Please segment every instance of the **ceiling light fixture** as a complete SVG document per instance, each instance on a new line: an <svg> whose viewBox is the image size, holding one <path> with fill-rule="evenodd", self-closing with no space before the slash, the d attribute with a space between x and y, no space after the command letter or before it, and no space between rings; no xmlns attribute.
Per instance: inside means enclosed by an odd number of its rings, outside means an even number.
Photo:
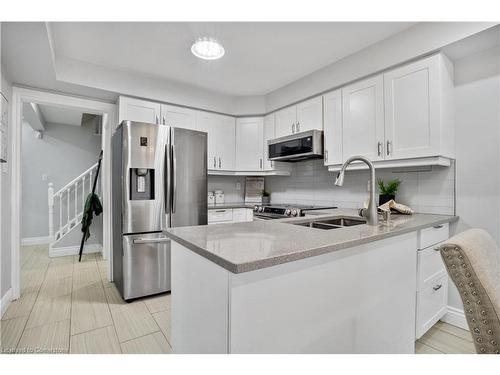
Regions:
<svg viewBox="0 0 500 375"><path fill-rule="evenodd" d="M221 58L225 53L223 46L215 39L207 37L203 37L196 40L191 47L191 51L196 57L207 60L213 60Z"/></svg>

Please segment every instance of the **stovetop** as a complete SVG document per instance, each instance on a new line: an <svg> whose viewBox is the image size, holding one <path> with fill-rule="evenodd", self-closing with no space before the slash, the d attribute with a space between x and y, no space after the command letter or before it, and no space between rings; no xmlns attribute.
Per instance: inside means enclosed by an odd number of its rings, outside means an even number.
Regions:
<svg viewBox="0 0 500 375"><path fill-rule="evenodd" d="M254 206L254 215L258 217L270 219L276 219L288 217L295 217L304 216L307 211L327 209L334 209L338 207L332 206L315 206L311 205L289 204L263 204Z"/></svg>

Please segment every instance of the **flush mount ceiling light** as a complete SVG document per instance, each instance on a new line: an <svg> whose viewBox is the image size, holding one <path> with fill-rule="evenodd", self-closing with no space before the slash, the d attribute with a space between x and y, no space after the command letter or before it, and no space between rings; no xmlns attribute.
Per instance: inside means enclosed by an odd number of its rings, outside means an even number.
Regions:
<svg viewBox="0 0 500 375"><path fill-rule="evenodd" d="M215 60L221 58L225 53L223 46L215 39L207 37L203 37L196 40L191 47L191 51L196 57L207 60Z"/></svg>

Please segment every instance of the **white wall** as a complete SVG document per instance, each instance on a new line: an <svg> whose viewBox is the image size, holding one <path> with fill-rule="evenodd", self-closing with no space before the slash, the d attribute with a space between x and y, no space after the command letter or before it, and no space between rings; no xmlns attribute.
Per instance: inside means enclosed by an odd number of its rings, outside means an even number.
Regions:
<svg viewBox="0 0 500 375"><path fill-rule="evenodd" d="M220 190L224 190L225 200L226 203L239 203L244 201L245 177L237 176L208 176L208 191ZM236 190L236 183L239 182L241 186L240 190Z"/></svg>
<svg viewBox="0 0 500 375"><path fill-rule="evenodd" d="M491 234L498 244L500 244L500 107L500 48L498 47L455 61L456 148L457 168L457 213L460 217L458 224L452 228L453 232L457 233L469 228L483 228ZM462 310L462 304L456 288L450 282L449 299L449 305Z"/></svg>
<svg viewBox="0 0 500 375"><path fill-rule="evenodd" d="M321 159L296 163L290 177L266 177L265 189L271 192L271 202L276 203L283 203L319 205L331 205L346 208L360 208L368 197L368 171L350 171L346 172L344 187L339 187L334 185L336 174L328 171ZM417 212L424 213L453 214L454 210L453 192L454 188L454 167L434 167L426 170L405 172L401 170L391 170L383 169L377 170L377 178L388 180L398 178L402 181L396 200L411 207Z"/></svg>
<svg viewBox="0 0 500 375"><path fill-rule="evenodd" d="M27 123L23 123L22 132L22 238L39 237L48 236L48 215L47 192L48 182L52 182L56 191L86 170L97 161L101 145L101 137L93 135L94 130L92 124L87 124L83 126L77 126L57 124L47 124L42 139L35 138L32 129ZM42 180L43 175L47 175L47 181ZM64 204L63 213L67 212ZM70 205L72 214L74 209Z"/></svg>

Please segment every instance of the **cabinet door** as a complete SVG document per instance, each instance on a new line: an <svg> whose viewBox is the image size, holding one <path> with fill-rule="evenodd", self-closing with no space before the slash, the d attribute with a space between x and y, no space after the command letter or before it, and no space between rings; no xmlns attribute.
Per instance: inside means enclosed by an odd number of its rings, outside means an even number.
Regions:
<svg viewBox="0 0 500 375"><path fill-rule="evenodd" d="M358 82L342 89L343 113L343 158L346 159L354 155L362 155L372 160L382 160L384 156L383 144L384 146L383 79L381 75Z"/></svg>
<svg viewBox="0 0 500 375"><path fill-rule="evenodd" d="M286 108L276 112L275 115L275 130L276 138L286 136L292 134L296 132L295 128L296 120L296 106L293 106Z"/></svg>
<svg viewBox="0 0 500 375"><path fill-rule="evenodd" d="M196 125L196 116L195 111L187 108L180 107L169 105L161 105L161 114L162 124L186 129L197 130Z"/></svg>
<svg viewBox="0 0 500 375"><path fill-rule="evenodd" d="M317 97L297 104L297 115L296 132L301 132L314 129L323 130L323 108L322 97Z"/></svg>
<svg viewBox="0 0 500 375"><path fill-rule="evenodd" d="M264 170L269 171L274 170L275 164L273 161L268 161L268 150L267 141L275 138L275 114L270 114L264 117L263 132L263 160Z"/></svg>
<svg viewBox="0 0 500 375"><path fill-rule="evenodd" d="M133 98L123 97L119 97L119 121L120 123L125 120L149 123L160 124L161 104L144 100L137 99Z"/></svg>
<svg viewBox="0 0 500 375"><path fill-rule="evenodd" d="M241 118L236 120L236 170L241 171L259 171L264 169L263 161L263 117L257 117L255 118Z"/></svg>
<svg viewBox="0 0 500 375"><path fill-rule="evenodd" d="M394 159L431 156L438 155L440 142L439 89L439 55L428 58L394 70L384 74L385 108L386 159Z"/></svg>
<svg viewBox="0 0 500 375"><path fill-rule="evenodd" d="M215 115L215 128L216 138L215 138L217 158L217 165L218 169L227 170L235 170L235 118L233 117L221 115Z"/></svg>
<svg viewBox="0 0 500 375"><path fill-rule="evenodd" d="M196 111L196 126L199 130L208 133L207 140L207 166L209 170L219 169L218 168L216 144L217 131L215 114L210 113L201 111Z"/></svg>
<svg viewBox="0 0 500 375"><path fill-rule="evenodd" d="M324 128L324 164L327 165L341 164L343 162L342 155L342 140L343 136L342 131L342 95L341 90L336 90L323 96Z"/></svg>

